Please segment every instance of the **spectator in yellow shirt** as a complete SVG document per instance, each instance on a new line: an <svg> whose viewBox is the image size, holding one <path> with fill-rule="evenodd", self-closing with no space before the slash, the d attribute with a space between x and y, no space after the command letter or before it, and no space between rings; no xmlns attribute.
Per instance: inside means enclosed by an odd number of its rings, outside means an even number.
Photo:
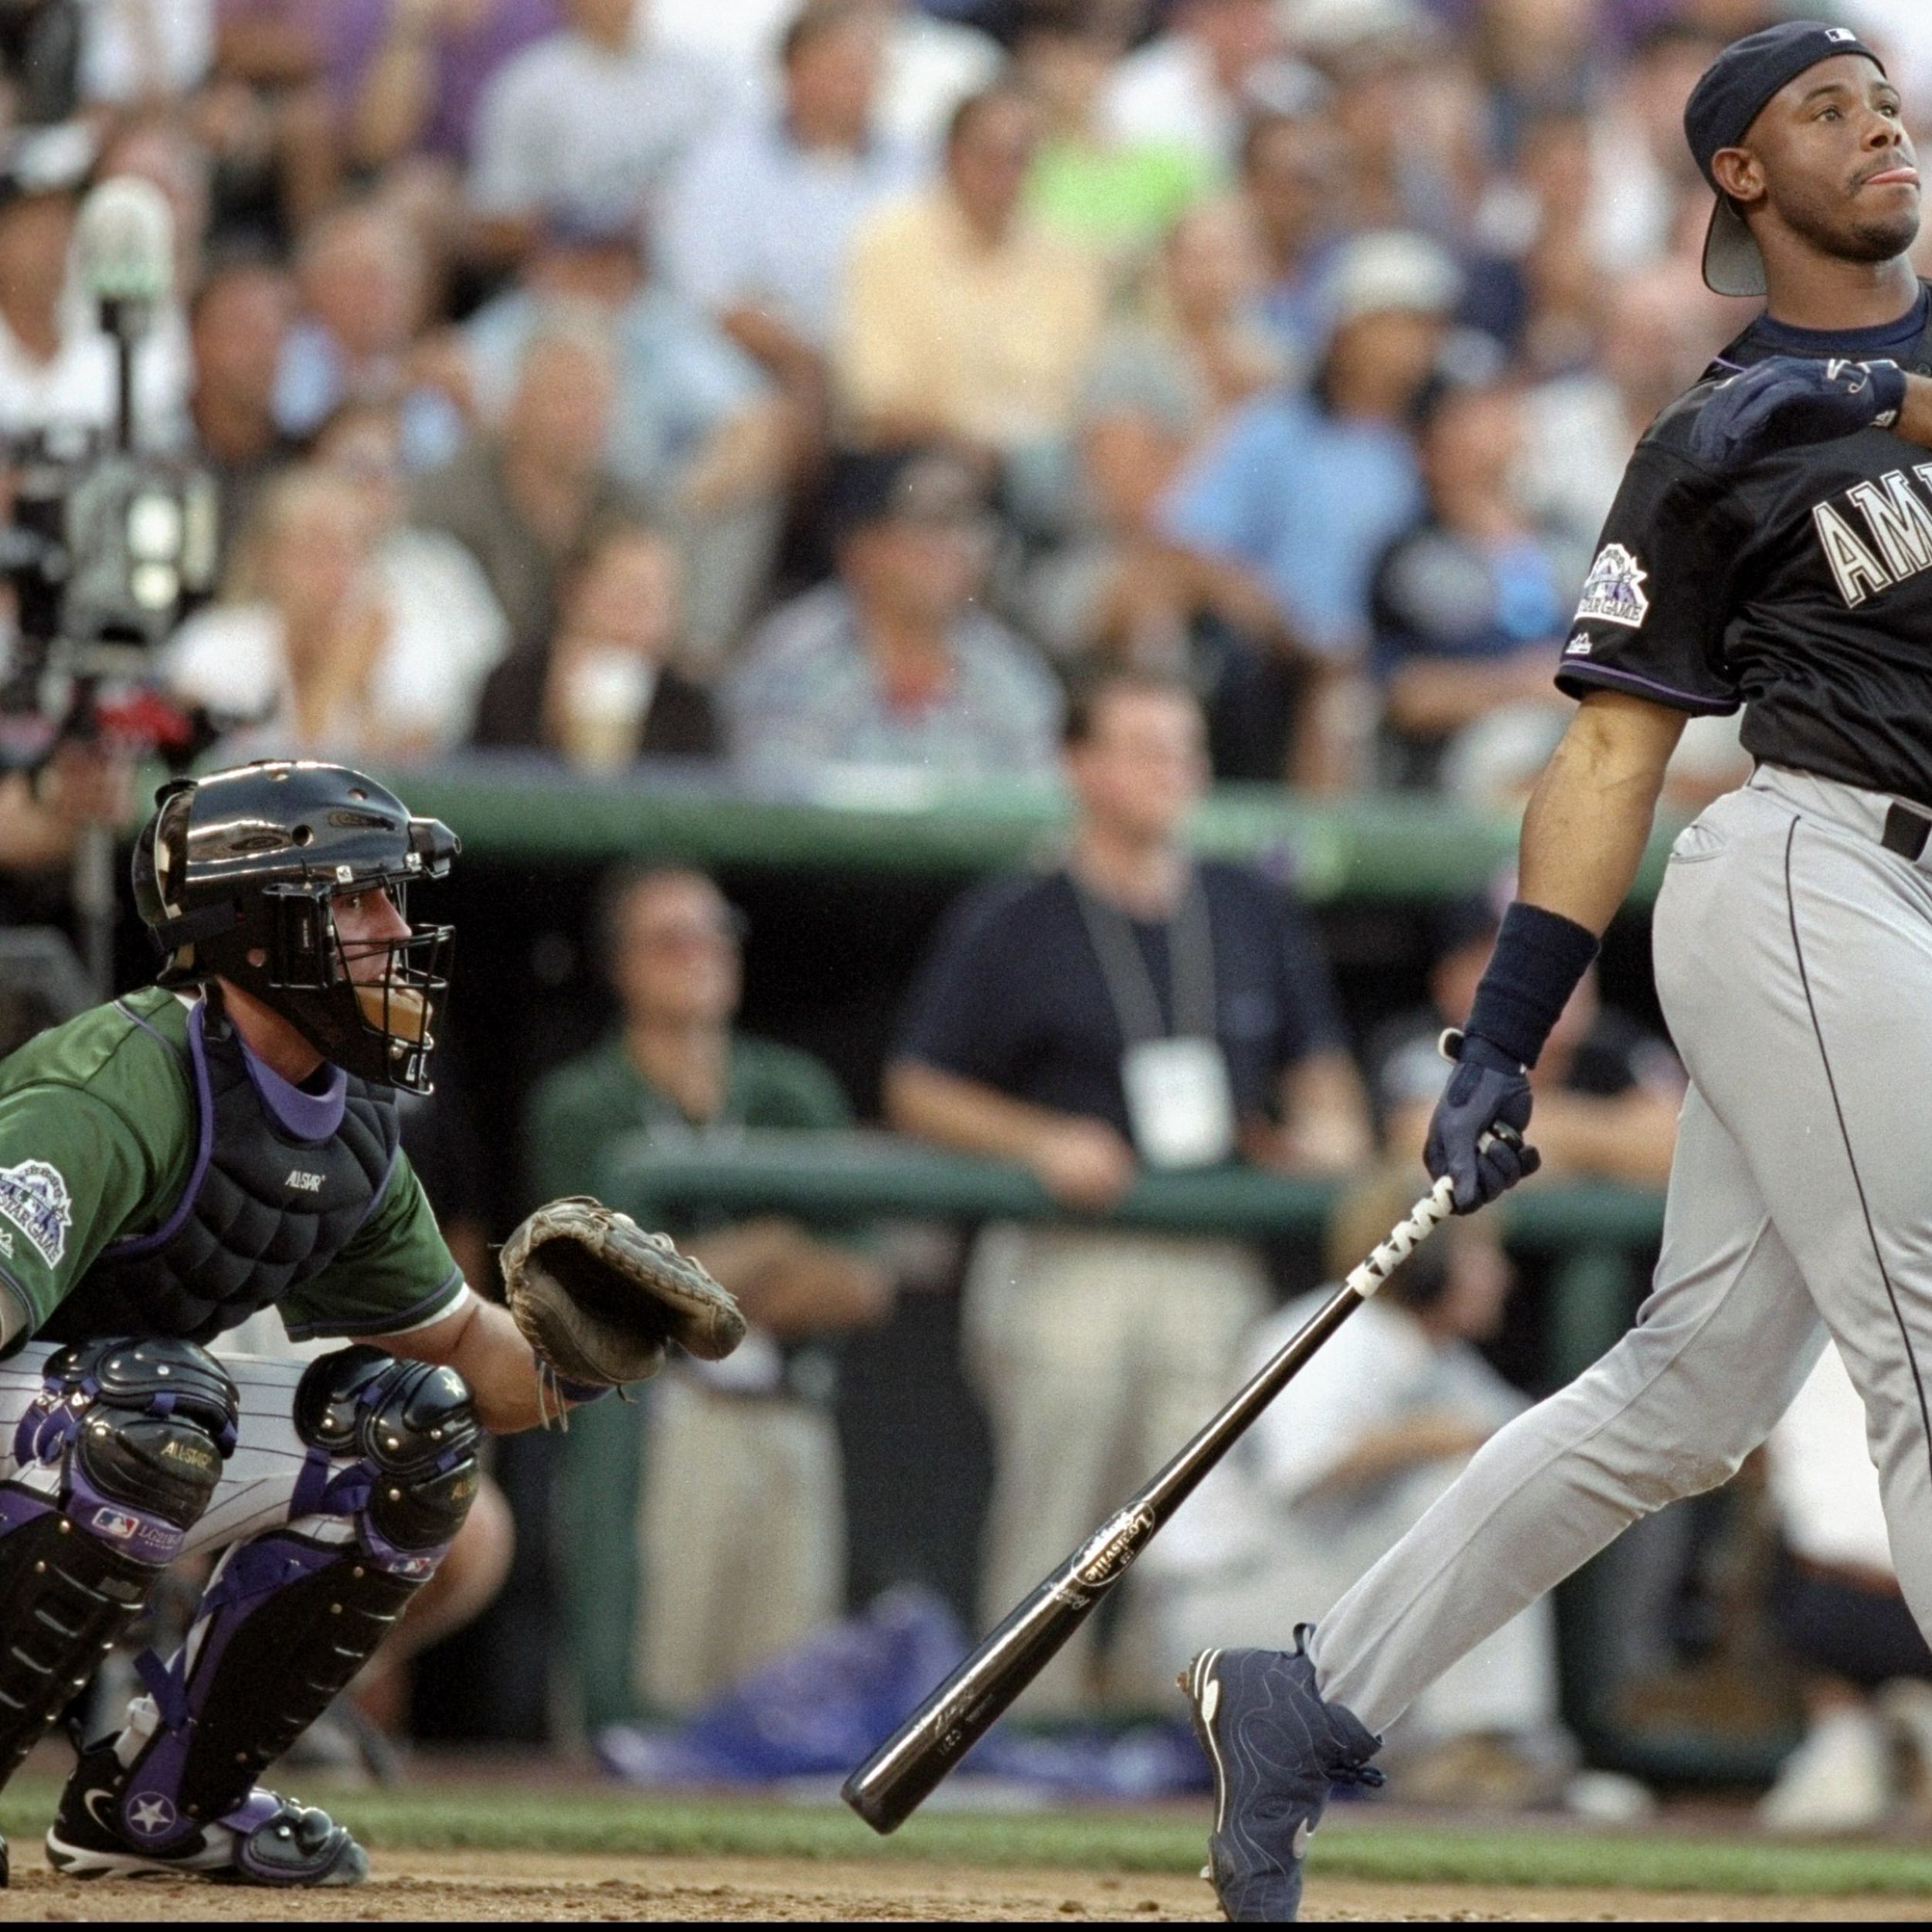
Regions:
<svg viewBox="0 0 1932 1932"><path fill-rule="evenodd" d="M1065 443L1080 380L1103 320L1104 278L1097 258L1043 232L1022 212L1022 196L1043 132L1039 111L1023 94L1000 85L970 97L956 111L948 134L943 175L930 189L878 209L857 230L847 265L833 357L835 390L848 434L864 444L953 440L992 468L1031 461Z"/></svg>

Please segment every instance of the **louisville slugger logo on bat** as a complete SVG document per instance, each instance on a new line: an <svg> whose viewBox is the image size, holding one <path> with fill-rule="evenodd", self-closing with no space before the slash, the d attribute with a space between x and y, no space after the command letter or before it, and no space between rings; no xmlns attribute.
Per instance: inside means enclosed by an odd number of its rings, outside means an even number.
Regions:
<svg viewBox="0 0 1932 1932"><path fill-rule="evenodd" d="M1154 1510L1145 1505L1130 1505L1120 1511L1092 1536L1077 1555L1072 1563L1072 1587L1091 1593L1100 1592L1117 1581L1151 1537L1158 1523Z"/></svg>

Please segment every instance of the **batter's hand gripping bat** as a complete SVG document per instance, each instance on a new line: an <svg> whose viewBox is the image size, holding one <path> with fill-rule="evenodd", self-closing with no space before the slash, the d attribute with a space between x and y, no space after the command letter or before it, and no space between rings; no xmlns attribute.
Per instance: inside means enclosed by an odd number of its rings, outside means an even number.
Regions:
<svg viewBox="0 0 1932 1932"><path fill-rule="evenodd" d="M1445 1176L1347 1277L1342 1287L1165 1468L1110 1518L1008 1617L845 1781L841 1795L879 1834L891 1833L911 1814L1053 1658L1204 1477L1322 1345L1451 1213L1451 1182Z"/></svg>

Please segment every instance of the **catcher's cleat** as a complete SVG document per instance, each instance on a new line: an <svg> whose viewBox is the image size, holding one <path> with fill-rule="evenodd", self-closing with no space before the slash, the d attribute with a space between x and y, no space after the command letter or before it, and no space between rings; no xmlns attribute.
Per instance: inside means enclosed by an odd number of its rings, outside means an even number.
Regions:
<svg viewBox="0 0 1932 1932"><path fill-rule="evenodd" d="M1216 1808L1206 1869L1226 1918L1234 1922L1290 1922L1297 1918L1302 1886L1301 1862L1334 1783L1380 1786L1384 1775L1367 1763L1381 1742L1343 1707L1325 1703L1316 1689L1313 1664L1305 1655L1302 1626L1293 1653L1255 1649L1210 1650L1197 1656L1179 1679L1190 1705L1195 1731L1213 1767Z"/></svg>
<svg viewBox="0 0 1932 1932"><path fill-rule="evenodd" d="M257 1787L234 1811L169 1844L165 1852L144 1849L140 1835L148 1831L159 1838L178 1824L173 1804L162 1793L124 1791L128 1776L109 1741L84 1753L64 1790L56 1818L45 1841L48 1861L57 1872L83 1879L196 1873L219 1881L281 1887L353 1886L367 1876L367 1855L348 1832L322 1811Z"/></svg>

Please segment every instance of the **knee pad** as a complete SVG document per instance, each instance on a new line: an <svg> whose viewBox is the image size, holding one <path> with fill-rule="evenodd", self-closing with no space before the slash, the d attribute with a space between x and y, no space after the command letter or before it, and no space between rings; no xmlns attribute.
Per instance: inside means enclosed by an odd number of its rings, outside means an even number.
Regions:
<svg viewBox="0 0 1932 1932"><path fill-rule="evenodd" d="M131 1808L158 1794L169 1801L178 1837L243 1802L254 1780L345 1688L381 1641L461 1527L477 1486L479 1425L467 1386L453 1370L396 1359L359 1345L321 1356L304 1371L295 1393L293 1421L308 1454L293 1498L291 1523L231 1550L202 1600L191 1641L168 1666L143 1660L153 1707L145 1735L123 1740L128 1765L116 1801ZM303 1519L327 1516L349 1520L355 1534L349 1543L318 1539Z"/></svg>
<svg viewBox="0 0 1932 1932"><path fill-rule="evenodd" d="M46 1362L42 1390L22 1419L14 1442L19 1474L0 1489L0 1617L12 1634L0 1651L0 1779L8 1775L139 1614L155 1581L209 1502L235 1438L237 1393L213 1358L190 1342L164 1340L97 1342L60 1351Z"/></svg>
<svg viewBox="0 0 1932 1932"><path fill-rule="evenodd" d="M423 1574L462 1526L479 1479L475 1447L482 1431L468 1386L454 1369L395 1358L375 1349L357 1345L318 1359L304 1373L297 1391L294 1417L298 1433L311 1451L332 1463L349 1461L358 1467L336 1513L352 1514L345 1503L353 1495L358 1526L369 1553L385 1567L404 1575Z"/></svg>
<svg viewBox="0 0 1932 1932"><path fill-rule="evenodd" d="M14 1449L20 1465L62 1462L61 1504L77 1528L143 1562L163 1566L178 1554L186 1535L207 1508L236 1440L240 1400L235 1386L212 1355L192 1342L167 1338L97 1341L63 1349L47 1361L42 1391L18 1426Z"/></svg>

